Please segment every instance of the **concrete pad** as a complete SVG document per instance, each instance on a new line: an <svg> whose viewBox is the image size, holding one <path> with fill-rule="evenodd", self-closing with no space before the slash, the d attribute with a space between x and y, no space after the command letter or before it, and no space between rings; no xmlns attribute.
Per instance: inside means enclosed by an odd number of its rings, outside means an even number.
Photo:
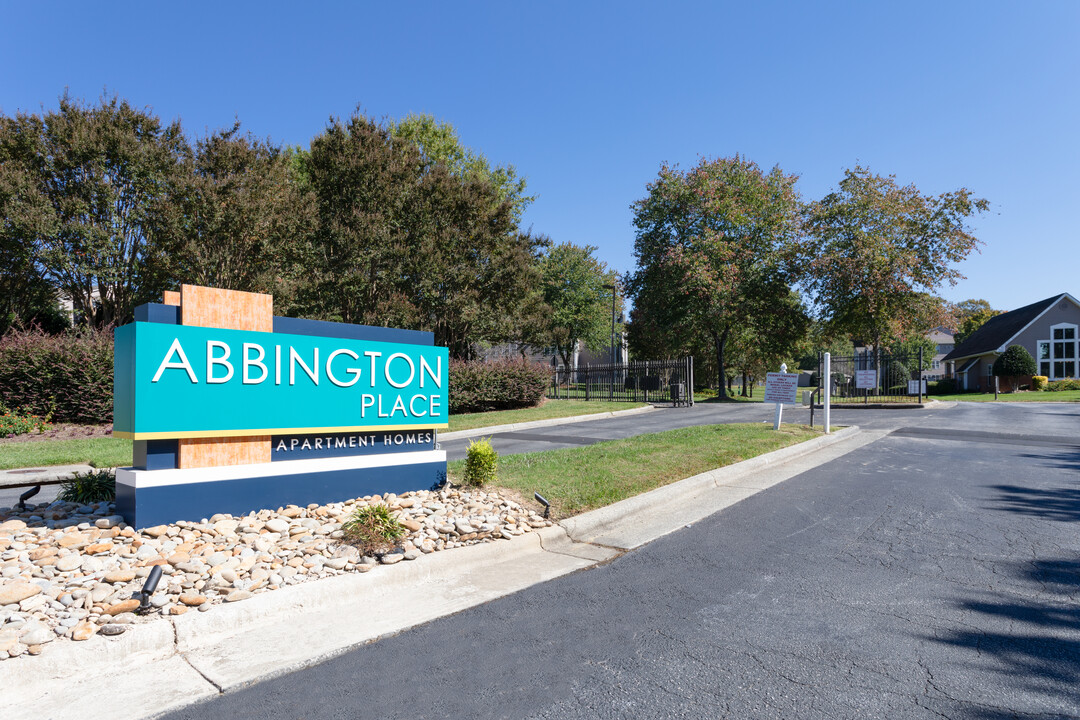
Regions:
<svg viewBox="0 0 1080 720"><path fill-rule="evenodd" d="M529 533L518 538L431 554L391 568L377 568L363 575L346 575L274 591L234 604L216 607L209 613L189 613L175 619L179 652L205 677L225 691L314 665L362 644L442 617L594 564L593 560L543 550L538 533Z"/></svg>
<svg viewBox="0 0 1080 720"><path fill-rule="evenodd" d="M107 717L113 720L135 720L168 711L217 694L217 690L174 652L174 630L169 622L156 621L132 626L122 635L114 637L95 636L83 642L53 641L41 656L13 658L0 663L3 717L12 720L49 718L53 720L84 720L88 717Z"/></svg>

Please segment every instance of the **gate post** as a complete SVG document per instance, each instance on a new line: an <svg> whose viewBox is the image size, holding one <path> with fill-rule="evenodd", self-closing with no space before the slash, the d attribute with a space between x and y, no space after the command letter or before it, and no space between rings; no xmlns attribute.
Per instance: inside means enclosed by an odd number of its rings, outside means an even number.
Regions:
<svg viewBox="0 0 1080 720"><path fill-rule="evenodd" d="M823 418L825 434L830 434L831 430L830 422L831 402L831 353L825 352L823 356L823 361L825 376L825 390L823 396ZM811 399L811 406L813 405Z"/></svg>
<svg viewBox="0 0 1080 720"><path fill-rule="evenodd" d="M585 367L585 371L584 375L585 379L585 400L587 401L591 400L590 395L589 370L590 365L586 364Z"/></svg>
<svg viewBox="0 0 1080 720"><path fill-rule="evenodd" d="M917 380L918 384L918 401L921 405L923 401L923 394L922 390L923 386L923 348L920 346L918 354L919 371Z"/></svg>
<svg viewBox="0 0 1080 720"><path fill-rule="evenodd" d="M646 360L644 364L645 374L643 377L644 393L644 402L649 403L649 398L648 393L649 393L647 380L648 376L648 361Z"/></svg>

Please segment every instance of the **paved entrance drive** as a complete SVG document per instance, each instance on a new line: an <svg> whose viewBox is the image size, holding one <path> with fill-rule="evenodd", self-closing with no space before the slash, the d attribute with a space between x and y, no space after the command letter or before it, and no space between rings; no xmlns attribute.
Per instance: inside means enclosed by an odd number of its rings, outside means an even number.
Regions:
<svg viewBox="0 0 1080 720"><path fill-rule="evenodd" d="M903 430L762 492L709 518L591 570L570 575L359 649L314 668L229 694L168 717L425 718L946 718L1080 717L1080 438L1076 406L1009 407L1009 428L994 421L1000 405L964 410L967 433L948 433L959 413L943 412ZM357 607L357 613L379 613L379 607Z"/></svg>

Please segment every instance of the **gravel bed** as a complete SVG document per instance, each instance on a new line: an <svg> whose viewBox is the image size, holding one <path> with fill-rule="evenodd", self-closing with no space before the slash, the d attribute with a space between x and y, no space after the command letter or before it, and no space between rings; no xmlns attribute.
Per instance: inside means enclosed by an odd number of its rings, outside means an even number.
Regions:
<svg viewBox="0 0 1080 720"><path fill-rule="evenodd" d="M125 524L112 503L80 505L60 501L18 508L0 508L0 660L43 653L50 642L84 641L96 634L121 634L133 623L151 622L192 611L211 611L216 604L241 601L259 593L344 573L366 573L377 567L415 559L422 554L514 537L552 523L500 493L462 488L370 496L337 503L263 510L239 517L220 513L200 522L181 522L137 530ZM361 506L386 504L408 532L397 547L377 557L367 556L343 540L342 524ZM138 613L138 594L154 565L162 567L162 576L147 613Z"/></svg>

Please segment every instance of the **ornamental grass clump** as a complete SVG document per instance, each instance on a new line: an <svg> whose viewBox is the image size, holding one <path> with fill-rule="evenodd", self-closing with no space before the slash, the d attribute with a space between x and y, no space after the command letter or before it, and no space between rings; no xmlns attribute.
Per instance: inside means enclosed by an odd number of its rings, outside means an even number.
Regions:
<svg viewBox="0 0 1080 720"><path fill-rule="evenodd" d="M492 483L496 481L498 454L491 444L489 439L482 439L478 442L471 441L467 451L464 476L463 480L465 485L481 487L488 483Z"/></svg>
<svg viewBox="0 0 1080 720"><path fill-rule="evenodd" d="M395 546L397 540L405 536L405 528L391 513L390 509L385 505L371 505L356 509L351 518L342 525L345 540L356 547L365 555L374 555L387 552Z"/></svg>
<svg viewBox="0 0 1080 720"><path fill-rule="evenodd" d="M70 479L63 482L57 498L62 501L83 504L83 505L115 500L115 477L112 470L97 470L86 473L75 472Z"/></svg>

